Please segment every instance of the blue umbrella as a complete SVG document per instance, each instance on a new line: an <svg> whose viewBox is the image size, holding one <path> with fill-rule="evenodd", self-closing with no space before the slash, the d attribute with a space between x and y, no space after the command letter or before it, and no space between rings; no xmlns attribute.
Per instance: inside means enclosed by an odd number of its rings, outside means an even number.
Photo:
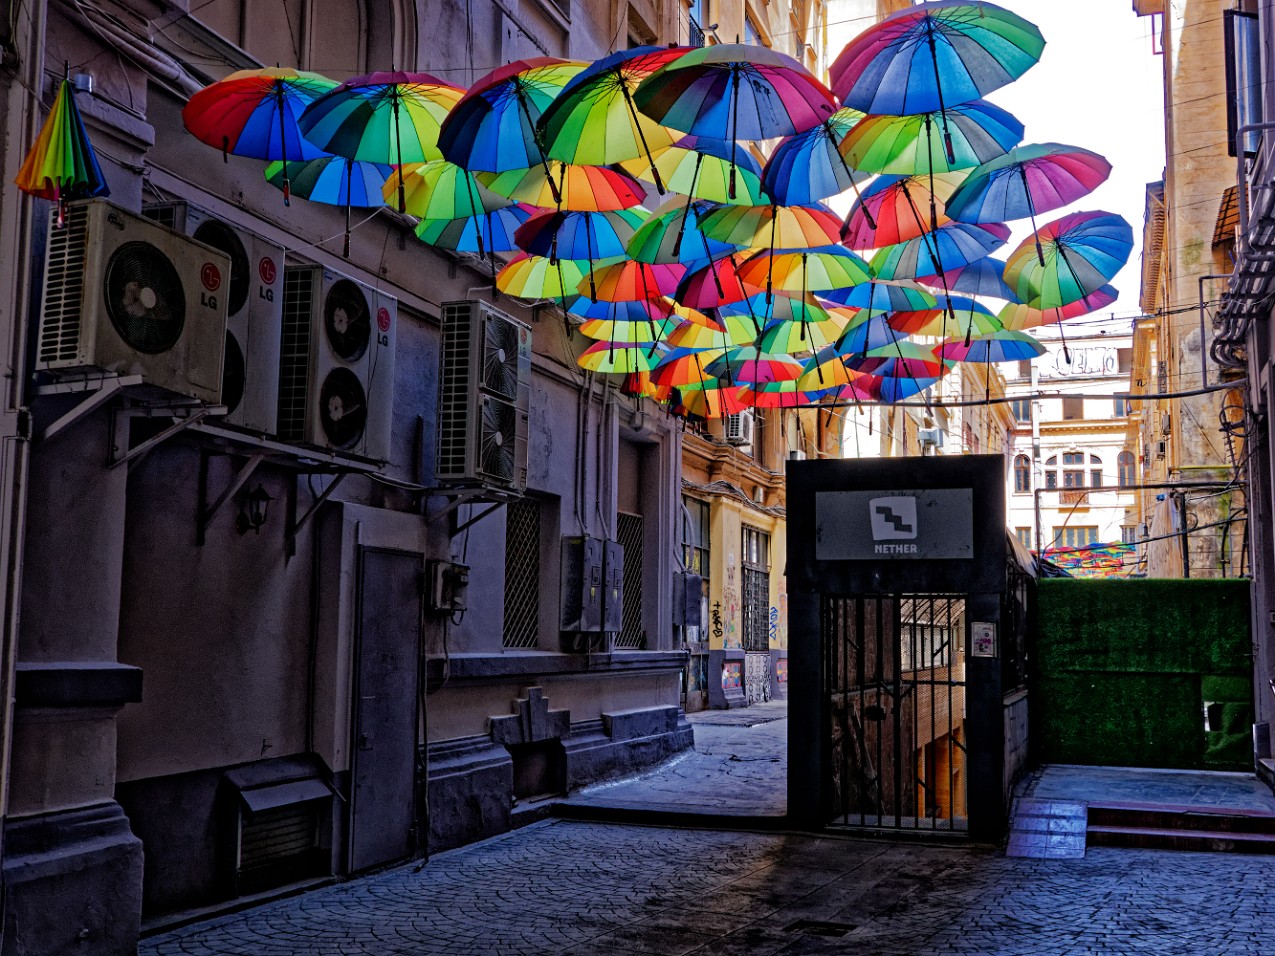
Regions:
<svg viewBox="0 0 1275 956"><path fill-rule="evenodd" d="M784 205L806 204L836 195L864 180L868 174L851 167L838 148L844 138L864 116L861 112L843 107L818 126L786 138L776 147L762 174L763 189L777 202Z"/></svg>
<svg viewBox="0 0 1275 956"><path fill-rule="evenodd" d="M1016 303L1020 301L1017 295L1002 279L1006 263L991 256L986 256L966 265L949 271L946 276L948 289L952 292L958 292L977 297L988 296ZM919 280L927 284L938 284L938 276L930 276Z"/></svg>
<svg viewBox="0 0 1275 956"><path fill-rule="evenodd" d="M265 167L265 178L271 184L309 201L345 207L345 234L343 255L348 259L350 250L351 207L378 207L384 204L382 189L393 169L390 165L352 160L338 156L325 156L306 161L272 162Z"/></svg>
<svg viewBox="0 0 1275 956"><path fill-rule="evenodd" d="M1005 244L1009 236L1009 229L1001 224L989 224L982 226L953 222L911 240L881 249L872 257L870 264L878 278L895 279L934 275L945 276L945 267L963 266L985 256Z"/></svg>

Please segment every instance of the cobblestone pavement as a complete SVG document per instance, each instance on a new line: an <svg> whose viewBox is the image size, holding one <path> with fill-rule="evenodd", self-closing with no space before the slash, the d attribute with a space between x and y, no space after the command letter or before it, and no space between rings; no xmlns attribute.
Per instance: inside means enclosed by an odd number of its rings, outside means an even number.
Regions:
<svg viewBox="0 0 1275 956"><path fill-rule="evenodd" d="M1092 848L1084 859L1059 861L1012 859L986 848L907 845L817 836L689 830L559 821L546 822L440 855L418 871L409 865L142 941L142 956L341 956L557 954L604 956L753 956L823 954L1052 956L1056 954L1138 954L1210 956L1275 952L1267 917L1269 857Z"/></svg>

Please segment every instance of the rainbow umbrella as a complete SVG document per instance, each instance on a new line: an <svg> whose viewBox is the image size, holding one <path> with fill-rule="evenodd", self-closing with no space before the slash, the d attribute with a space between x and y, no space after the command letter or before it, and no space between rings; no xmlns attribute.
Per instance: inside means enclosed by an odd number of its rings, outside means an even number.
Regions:
<svg viewBox="0 0 1275 956"><path fill-rule="evenodd" d="M598 260L614 260L624 257L627 244L642 221L642 215L633 211L597 212L560 211L543 213L530 219L517 230L514 238L520 248L534 255L547 257L552 261L562 258L588 263L586 274L590 282L590 298L596 299L593 263Z"/></svg>
<svg viewBox="0 0 1275 956"><path fill-rule="evenodd" d="M707 214L701 221L701 227L706 237L748 249L799 249L837 244L840 228L840 219L822 203L793 206L766 205L760 206L725 205Z"/></svg>
<svg viewBox="0 0 1275 956"><path fill-rule="evenodd" d="M288 162L276 161L265 166L265 178L270 184L282 189L289 189L294 194L309 201L345 207L344 258L350 255L351 207L368 208L383 205L382 188L394 168L388 165L355 161L337 156L324 156L313 160Z"/></svg>
<svg viewBox="0 0 1275 956"><path fill-rule="evenodd" d="M740 398L741 388L728 386L717 388L679 388L674 390L674 397L670 403L673 411L678 414L708 419L721 417L742 412L748 407Z"/></svg>
<svg viewBox="0 0 1275 956"><path fill-rule="evenodd" d="M761 184L761 167L748 151L732 151L730 144L723 140L708 136L684 135L671 144L656 151L651 159L639 159L624 163L623 167L641 178L664 183L669 189L694 198L729 204L758 205L769 200ZM732 170L736 173L733 189L731 177Z"/></svg>
<svg viewBox="0 0 1275 956"><path fill-rule="evenodd" d="M636 110L632 95L641 81L669 61L681 55L682 49L643 46L619 52L595 61L571 78L541 114L538 123L547 156L569 164L602 165L645 157L649 160L653 152L672 144L673 134ZM665 188L657 173L654 182L662 195Z"/></svg>
<svg viewBox="0 0 1275 956"><path fill-rule="evenodd" d="M719 319L729 316L753 316L764 325L777 320L796 322L816 323L828 321L836 315L839 320L849 320L848 311L839 309L829 302L822 302L813 294L802 296L776 291L767 302L764 293L754 294L745 300L723 304L716 312Z"/></svg>
<svg viewBox="0 0 1275 956"><path fill-rule="evenodd" d="M704 349L718 349L722 350L736 346L752 344L758 335L754 324L742 316L723 316L719 314L717 321L710 320L708 325L685 321L667 335L666 339L669 345L675 348Z"/></svg>
<svg viewBox="0 0 1275 956"><path fill-rule="evenodd" d="M877 277L887 279L914 278L918 276L944 275L944 266L963 266L987 255L1005 244L1009 236L1009 229L1001 224L988 224L980 226L953 221L933 232L926 233L914 239L881 249L868 262Z"/></svg>
<svg viewBox="0 0 1275 956"><path fill-rule="evenodd" d="M829 245L806 249L756 254L740 267L740 277L745 283L760 287L763 279L768 299L774 287L789 293L799 293L803 300L807 293L850 288L870 280L872 275L866 263L843 246Z"/></svg>
<svg viewBox="0 0 1275 956"><path fill-rule="evenodd" d="M686 270L679 264L654 265L625 259L596 271L590 298L605 301L644 301L670 294L676 289Z"/></svg>
<svg viewBox="0 0 1275 956"><path fill-rule="evenodd" d="M336 82L318 74L285 68L269 68L239 71L195 93L182 109L183 123L188 131L202 142L222 150L224 160L228 154L284 163L317 159L332 152L305 140L300 122L302 114L313 102L335 88ZM283 189L285 205L290 201L290 186L285 166Z"/></svg>
<svg viewBox="0 0 1275 956"><path fill-rule="evenodd" d="M591 263L559 258L555 260L540 256L523 255L514 258L501 268L496 278L496 288L505 294L524 299L557 299L565 314L567 298L576 298L576 289Z"/></svg>
<svg viewBox="0 0 1275 956"><path fill-rule="evenodd" d="M1045 43L1038 29L1025 19L990 3L938 0L901 9L864 31L844 49L829 69L833 87L843 104L871 114L907 115L940 111L945 148L950 161L955 162L955 148L945 113L949 106L972 102L1018 78L1038 61Z"/></svg>
<svg viewBox="0 0 1275 956"><path fill-rule="evenodd" d="M550 172L548 158L537 125L544 111L570 80L588 66L583 62L541 57L512 62L489 73L473 84L451 111L439 132L439 147L445 158L473 171L501 172L541 166L554 201L546 205L557 205L560 199Z"/></svg>
<svg viewBox="0 0 1275 956"><path fill-rule="evenodd" d="M903 311L894 313L887 318L892 327L899 331L914 335L943 338L958 336L967 338L1000 330L1002 326L989 309L972 299L958 296L946 296L939 299L938 308L933 310Z"/></svg>
<svg viewBox="0 0 1275 956"><path fill-rule="evenodd" d="M960 292L972 296L984 296L997 298L1012 302L1017 301L1017 296L1003 280L1005 262L990 256L986 256L964 266L947 270L945 277L947 281L947 288L952 292ZM937 276L922 277L918 281L930 285L940 285L943 281Z"/></svg>
<svg viewBox="0 0 1275 956"><path fill-rule="evenodd" d="M863 250L880 248L913 239L930 230L932 226L940 227L950 221L944 212L944 200L963 179L964 173L934 175L929 182L926 177L882 175L865 188L859 200L852 206L841 232L842 242L849 248ZM923 206L931 209L929 218L922 212Z"/></svg>
<svg viewBox="0 0 1275 956"><path fill-rule="evenodd" d="M874 315L898 311L932 309L937 308L937 300L933 294L910 280L875 280L845 289L833 290L823 293L823 298L840 303L848 307Z"/></svg>
<svg viewBox="0 0 1275 956"><path fill-rule="evenodd" d="M747 300L762 290L743 282L738 275L738 269L747 256L739 254L731 254L719 260L711 261L699 268L688 271L674 292L673 298L682 305L702 311L717 308L725 304Z"/></svg>
<svg viewBox="0 0 1275 956"><path fill-rule="evenodd" d="M708 389L717 387L718 383L717 378L706 371L707 366L724 354L725 348L701 348L677 346L663 355L657 366L651 373L652 382L660 385L678 388Z"/></svg>
<svg viewBox="0 0 1275 956"><path fill-rule="evenodd" d="M1020 146L977 167L948 199L947 214L952 218L968 222L1000 222L1028 218L1035 233L1037 215L1063 207L1090 193L1110 176L1111 166L1104 157L1082 148L1049 143ZM1043 251L1038 242L1036 249L1039 261L1043 266Z"/></svg>
<svg viewBox="0 0 1275 956"><path fill-rule="evenodd" d="M879 346L847 359L847 365L855 371L868 372L885 378L894 377L921 378L934 377L942 373L945 365L933 350L910 340L901 339L884 346Z"/></svg>
<svg viewBox="0 0 1275 956"><path fill-rule="evenodd" d="M628 256L638 261L652 263L680 263L688 265L699 260L710 260L734 251L736 247L705 238L699 228L699 217L717 208L716 203L677 196L653 212L636 232L627 247Z"/></svg>
<svg viewBox="0 0 1275 956"><path fill-rule="evenodd" d="M835 345L822 349L805 362L801 376L796 381L797 388L808 390L818 390L855 386L859 389L865 389L865 381L875 381L878 377L853 369L847 364L853 356L844 353ZM861 393L860 398L870 397Z"/></svg>
<svg viewBox="0 0 1275 956"><path fill-rule="evenodd" d="M640 322L644 323L653 318L659 321L664 321L675 315L670 300L657 298L638 300L620 300L614 301L594 300L582 295L569 301L565 311L585 321L622 322ZM679 316L675 316L677 324L686 321Z"/></svg>
<svg viewBox="0 0 1275 956"><path fill-rule="evenodd" d="M885 376L878 379L875 386L875 396L878 400L889 403L899 402L925 391L937 383L941 375L920 377L896 376Z"/></svg>
<svg viewBox="0 0 1275 956"><path fill-rule="evenodd" d="M1122 216L1102 211L1090 211L1070 214L1045 225L1030 239L1023 242L1007 259L1005 280L1024 302L1036 308L1055 308L1084 299L1103 287L1127 262L1133 246L1132 228ZM1039 243L1042 250L1040 257L1034 256L1033 242Z"/></svg>
<svg viewBox="0 0 1275 956"><path fill-rule="evenodd" d="M782 320L771 322L755 340L756 348L763 353L792 355L816 350L827 346L838 340L847 324L839 315L820 323L797 322Z"/></svg>
<svg viewBox="0 0 1275 956"><path fill-rule="evenodd" d="M681 320L674 317L660 319L652 316L641 320L626 320L586 319L576 328L580 333L589 338L601 341L610 341L621 342L647 340L654 341L662 340L680 324Z"/></svg>
<svg viewBox="0 0 1275 956"><path fill-rule="evenodd" d="M826 391L804 389L795 381L781 381L783 382L755 383L741 387L739 391L739 400L749 406L760 408L797 408L809 406L818 402Z"/></svg>
<svg viewBox="0 0 1275 956"><path fill-rule="evenodd" d="M461 98L462 91L427 73L394 71L372 73L350 79L310 103L298 119L299 128L308 141L323 151L356 160L391 164L400 167L405 163L421 163L443 158L438 146L440 124ZM405 212L405 194L400 188L398 210Z"/></svg>
<svg viewBox="0 0 1275 956"><path fill-rule="evenodd" d="M405 203L404 211L420 219L457 219L477 216L512 205L513 201L488 190L468 171L445 160L435 160L430 162L406 164L393 171L384 184L383 195L387 203L394 195L402 195Z"/></svg>
<svg viewBox="0 0 1275 956"><path fill-rule="evenodd" d="M865 312L860 314L845 329L843 333L834 343L836 351L844 355L867 352L871 349L890 345L904 337L904 333L897 330L890 324L889 317L883 314L872 315Z"/></svg>
<svg viewBox="0 0 1275 956"><path fill-rule="evenodd" d="M780 353L767 353L753 346L739 346L728 350L705 368L708 373L721 377L730 384L754 384L798 379L803 365L789 355Z"/></svg>
<svg viewBox="0 0 1275 956"><path fill-rule="evenodd" d="M728 198L735 199L739 140L763 139L791 135L813 127L832 116L839 106L827 89L796 60L769 48L746 44L719 44L690 50L644 80L633 95L638 108L659 123L691 134L717 136L724 130L731 145L732 171L728 179Z"/></svg>
<svg viewBox="0 0 1275 956"><path fill-rule="evenodd" d="M667 352L667 347L658 342L642 341L629 342L607 341L598 341L587 347L577 360L579 366L593 372L608 374L628 374L636 372L652 372Z"/></svg>
<svg viewBox="0 0 1275 956"><path fill-rule="evenodd" d="M1064 306L1045 309L1039 309L1022 303L1009 303L1000 310L997 317L1005 329L1020 331L1061 322L1065 320L1090 313L1113 303L1118 297L1118 292L1113 286L1105 285L1086 297Z"/></svg>
<svg viewBox="0 0 1275 956"><path fill-rule="evenodd" d="M68 200L110 195L109 191L75 101L73 88L67 79L63 79L48 116L14 180L20 189L30 195L58 202L57 226L61 227L65 219L65 205Z"/></svg>
<svg viewBox="0 0 1275 956"><path fill-rule="evenodd" d="M948 108L944 113L930 112L904 116L884 115L865 116L848 134L839 146L841 154L852 167L870 172L906 175L933 174L973 168L1003 155L1022 140L1025 128L1012 114L986 101L977 101ZM952 140L952 156L934 134L935 128L945 122Z"/></svg>
<svg viewBox="0 0 1275 956"><path fill-rule="evenodd" d="M784 205L805 204L834 196L857 185L867 175L848 165L838 148L843 139L864 116L858 111L843 107L817 126L784 139L776 146L763 172L762 183L764 190L777 202Z"/></svg>
<svg viewBox="0 0 1275 956"><path fill-rule="evenodd" d="M485 254L514 251L519 248L514 240L517 228L541 210L520 203L473 216L454 219L422 220L415 229L418 238L430 245L462 252Z"/></svg>
<svg viewBox="0 0 1275 956"><path fill-rule="evenodd" d="M613 211L633 208L641 204L645 197L645 190L632 176L618 168L602 166L577 166L552 161L536 167L513 169L498 173L478 172L475 177L493 192L520 201L547 208L554 207L574 211Z"/></svg>
<svg viewBox="0 0 1275 956"><path fill-rule="evenodd" d="M995 363L1028 360L1045 354L1046 349L1033 337L1025 333L1001 329L973 337L967 342L959 338L947 339L934 350L942 359L966 362Z"/></svg>

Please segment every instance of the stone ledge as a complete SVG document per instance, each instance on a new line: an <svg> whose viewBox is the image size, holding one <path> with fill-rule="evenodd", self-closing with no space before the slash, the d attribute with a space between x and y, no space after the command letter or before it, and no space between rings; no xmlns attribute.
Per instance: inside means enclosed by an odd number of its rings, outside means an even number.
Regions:
<svg viewBox="0 0 1275 956"><path fill-rule="evenodd" d="M578 674L597 676L658 671L679 671L685 664L685 653L679 651L632 651L609 654L592 654L545 652L517 654L492 654L452 655L449 659L450 667L447 680L449 684L507 680ZM443 677L443 660L432 657L427 663L427 678L431 689L441 685Z"/></svg>
<svg viewBox="0 0 1275 956"><path fill-rule="evenodd" d="M16 666L15 699L18 707L73 707L118 706L141 701L143 671L139 668L115 662L18 662Z"/></svg>

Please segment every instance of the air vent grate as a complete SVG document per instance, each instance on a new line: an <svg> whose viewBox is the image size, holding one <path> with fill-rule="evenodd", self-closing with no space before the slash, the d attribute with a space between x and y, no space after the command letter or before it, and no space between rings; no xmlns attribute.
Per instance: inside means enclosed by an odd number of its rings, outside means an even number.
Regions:
<svg viewBox="0 0 1275 956"><path fill-rule="evenodd" d="M66 222L62 229L50 229L38 354L38 359L41 364L74 363L80 352L81 319L88 238L88 206L73 205L68 209Z"/></svg>
<svg viewBox="0 0 1275 956"><path fill-rule="evenodd" d="M310 340L312 332L313 303L315 291L315 272L309 268L285 269L283 295L280 376L277 427L278 436L284 441L301 441L304 437L308 389Z"/></svg>

